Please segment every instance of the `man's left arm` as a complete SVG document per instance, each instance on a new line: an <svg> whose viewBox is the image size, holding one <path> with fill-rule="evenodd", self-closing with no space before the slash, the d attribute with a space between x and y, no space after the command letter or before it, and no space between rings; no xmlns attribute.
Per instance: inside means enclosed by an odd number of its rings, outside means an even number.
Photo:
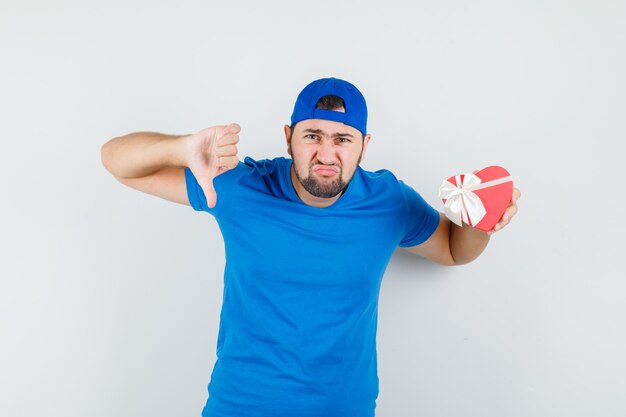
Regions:
<svg viewBox="0 0 626 417"><path fill-rule="evenodd" d="M517 201L521 195L520 190L514 187L511 203L507 208L500 221L495 225L493 230L486 232L467 225L460 227L450 221L444 214L440 212L440 222L434 233L424 242L416 246L405 248L409 252L416 254L443 265L460 265L468 263L477 258L487 246L491 235L505 227L517 212Z"/></svg>

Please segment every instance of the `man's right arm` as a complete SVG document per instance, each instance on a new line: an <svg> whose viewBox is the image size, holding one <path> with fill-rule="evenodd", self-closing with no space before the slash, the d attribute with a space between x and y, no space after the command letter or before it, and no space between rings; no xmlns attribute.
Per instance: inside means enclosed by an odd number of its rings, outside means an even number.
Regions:
<svg viewBox="0 0 626 417"><path fill-rule="evenodd" d="M102 146L102 161L107 170L122 183L136 189L174 202L189 205L184 171L185 167L189 167L205 193L209 207L215 206L217 197L213 185L213 178L225 171L234 168L238 163L236 143L240 140L238 135L240 128L236 123L231 125L210 127L192 135L176 136L150 132L138 132L112 139Z"/></svg>
<svg viewBox="0 0 626 417"><path fill-rule="evenodd" d="M101 151L102 161L107 170L120 182L135 189L178 203L189 205L186 189L184 174L185 165L183 156L184 136L174 136L148 132L138 132L112 139L103 145Z"/></svg>

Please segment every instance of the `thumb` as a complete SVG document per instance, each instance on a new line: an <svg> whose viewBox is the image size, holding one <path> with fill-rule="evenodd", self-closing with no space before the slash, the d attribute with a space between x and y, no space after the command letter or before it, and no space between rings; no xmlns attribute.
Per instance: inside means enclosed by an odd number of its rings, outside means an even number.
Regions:
<svg viewBox="0 0 626 417"><path fill-rule="evenodd" d="M207 203L208 207L211 208L215 207L217 199L217 195L213 183L213 179L212 177L206 178L202 180L199 185L200 185L204 193Z"/></svg>

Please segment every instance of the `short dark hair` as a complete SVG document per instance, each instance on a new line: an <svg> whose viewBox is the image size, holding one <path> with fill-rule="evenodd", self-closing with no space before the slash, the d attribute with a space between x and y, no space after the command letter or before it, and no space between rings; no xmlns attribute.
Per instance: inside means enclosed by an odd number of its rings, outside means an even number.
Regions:
<svg viewBox="0 0 626 417"><path fill-rule="evenodd" d="M343 107L345 110L345 104L344 100L340 97L333 95L327 95L320 98L316 104L316 108L326 110L335 110Z"/></svg>

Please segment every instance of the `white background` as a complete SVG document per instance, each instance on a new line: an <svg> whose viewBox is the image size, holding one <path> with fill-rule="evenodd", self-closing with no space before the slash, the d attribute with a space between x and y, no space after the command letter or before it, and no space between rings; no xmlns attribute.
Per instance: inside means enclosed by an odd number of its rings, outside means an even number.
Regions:
<svg viewBox="0 0 626 417"><path fill-rule="evenodd" d="M381 290L378 344L380 384L377 417L626 416L626 316L623 253L625 244L622 142L626 139L626 3L622 1L544 1L224 2L87 2L1 0L0 5L0 211L0 415L73 417L200 416L213 363L221 298L224 252L218 228L210 216L124 187L113 179L100 163L100 146L111 138L141 129L176 134L191 133L211 125L237 122L242 126L240 155L259 159L287 154L281 127L288 122L296 96L308 82L328 75L346 79L358 86L369 102L371 142L363 166L370 171L387 167L419 191L434 207L443 208L435 193L447 176L495 164L508 168L522 192L518 214L507 228L494 236L483 256L465 267L441 267L399 251L391 261Z"/></svg>

